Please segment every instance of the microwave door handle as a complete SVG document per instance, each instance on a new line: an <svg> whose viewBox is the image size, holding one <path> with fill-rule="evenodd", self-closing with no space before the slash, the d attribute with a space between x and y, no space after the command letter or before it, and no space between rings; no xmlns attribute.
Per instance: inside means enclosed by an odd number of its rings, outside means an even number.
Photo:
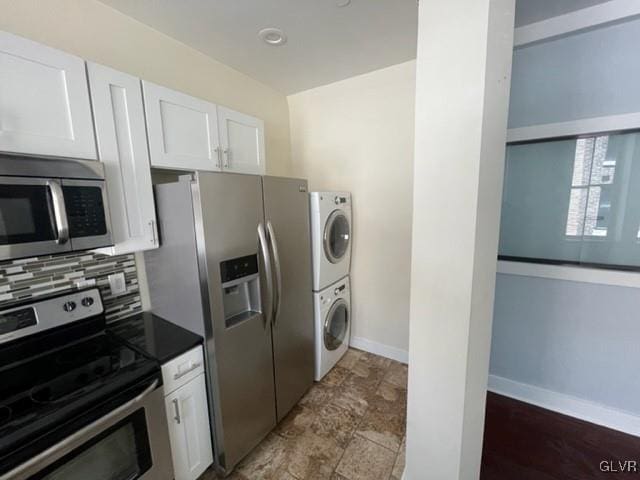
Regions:
<svg viewBox="0 0 640 480"><path fill-rule="evenodd" d="M69 239L69 228L67 215L63 192L60 183L54 180L49 180L47 185L51 193L52 199L54 217L57 231L57 238L56 242L59 244L65 244Z"/></svg>
<svg viewBox="0 0 640 480"><path fill-rule="evenodd" d="M39 453L22 464L7 473L0 476L0 480L20 480L30 478L35 473L48 465L72 451L78 446L94 437L115 419L137 409L139 404L152 392L156 389L159 383L158 380L154 380L144 391L137 396L113 410L103 417L76 431L53 446Z"/></svg>

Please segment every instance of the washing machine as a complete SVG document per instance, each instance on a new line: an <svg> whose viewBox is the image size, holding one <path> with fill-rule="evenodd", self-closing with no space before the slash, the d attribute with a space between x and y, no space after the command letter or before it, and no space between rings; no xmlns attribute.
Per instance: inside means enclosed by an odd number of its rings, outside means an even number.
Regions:
<svg viewBox="0 0 640 480"><path fill-rule="evenodd" d="M351 195L347 192L310 192L310 214L313 269L313 291L319 291L343 278L349 274L351 260L352 224Z"/></svg>
<svg viewBox="0 0 640 480"><path fill-rule="evenodd" d="M350 309L350 284L348 276L318 292L314 292L315 339L315 380L320 381L335 365L345 353L349 346L351 318Z"/></svg>

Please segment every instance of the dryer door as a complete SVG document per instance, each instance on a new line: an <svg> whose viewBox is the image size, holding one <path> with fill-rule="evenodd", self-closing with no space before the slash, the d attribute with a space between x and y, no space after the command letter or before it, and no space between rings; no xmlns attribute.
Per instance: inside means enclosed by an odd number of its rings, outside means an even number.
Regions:
<svg viewBox="0 0 640 480"><path fill-rule="evenodd" d="M337 209L330 214L325 225L323 240L325 254L328 260L332 263L338 263L345 255L348 251L350 242L350 227L349 222L345 214L342 210Z"/></svg>
<svg viewBox="0 0 640 480"><path fill-rule="evenodd" d="M330 351L336 350L344 343L349 327L349 307L345 299L338 299L332 305L326 317L324 327L323 335L325 348Z"/></svg>

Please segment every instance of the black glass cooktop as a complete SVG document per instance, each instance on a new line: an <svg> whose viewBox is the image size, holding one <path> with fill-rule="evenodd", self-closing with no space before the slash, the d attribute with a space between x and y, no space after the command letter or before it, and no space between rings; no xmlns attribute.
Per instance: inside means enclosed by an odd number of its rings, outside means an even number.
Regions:
<svg viewBox="0 0 640 480"><path fill-rule="evenodd" d="M98 405L107 401L115 395L159 371L159 363L131 347L111 333L102 332L61 347L31 356L27 359L4 367L0 363L0 473L9 461L18 448L23 449L33 442L72 421Z"/></svg>
<svg viewBox="0 0 640 480"><path fill-rule="evenodd" d="M163 364L203 343L202 337L149 312L143 312L108 325L108 330L130 344L138 348Z"/></svg>

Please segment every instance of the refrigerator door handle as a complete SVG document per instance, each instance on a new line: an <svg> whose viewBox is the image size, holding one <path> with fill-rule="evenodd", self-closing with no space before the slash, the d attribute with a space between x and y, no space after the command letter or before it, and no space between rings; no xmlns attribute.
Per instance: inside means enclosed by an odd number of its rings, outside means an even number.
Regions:
<svg viewBox="0 0 640 480"><path fill-rule="evenodd" d="M271 255L268 246L268 242L264 227L262 223L258 223L258 239L260 248L264 262L266 281L267 294L270 303L268 308L263 308L263 313L265 316L265 324L268 325L273 321L274 299L274 294L273 277Z"/></svg>
<svg viewBox="0 0 640 480"><path fill-rule="evenodd" d="M267 221L267 227L269 244L271 248L275 267L276 287L275 294L276 292L273 312L273 324L275 325L281 308L282 288L282 281L281 266L277 241L273 227L270 221Z"/></svg>

